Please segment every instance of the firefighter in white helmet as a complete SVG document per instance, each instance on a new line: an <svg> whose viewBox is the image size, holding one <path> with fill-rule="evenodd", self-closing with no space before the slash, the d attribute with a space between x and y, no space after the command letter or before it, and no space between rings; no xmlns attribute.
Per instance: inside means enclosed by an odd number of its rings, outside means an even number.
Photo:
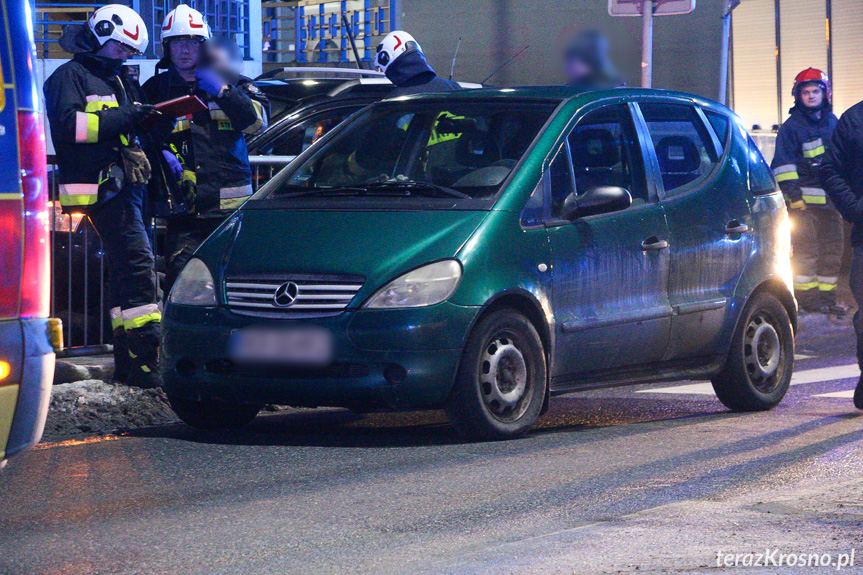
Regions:
<svg viewBox="0 0 863 575"><path fill-rule="evenodd" d="M156 155L158 164L152 186L155 197L177 197L179 209L158 214L167 218L166 253L166 294L196 249L236 207L252 194L251 173L245 136L263 131L267 127L266 98L248 79L220 63L210 54L214 48L210 28L200 12L182 4L166 15L160 34L165 57L157 64L157 74L145 82L144 89L150 102L164 101L192 94L198 96L209 108L191 118L180 120L161 153Z"/></svg>
<svg viewBox="0 0 863 575"><path fill-rule="evenodd" d="M396 97L412 94L434 92L446 92L462 89L457 83L437 76L433 68L429 65L419 44L409 33L402 31L394 31L385 36L376 49L375 65L378 70L384 72L388 79L397 87L388 97Z"/></svg>
<svg viewBox="0 0 863 575"><path fill-rule="evenodd" d="M74 54L73 59L58 68L44 84L46 107L59 169L59 200L65 212L87 213L103 242L108 262L108 290L115 333L115 380L142 387L157 387L161 382L157 368L160 314L156 299L154 260L142 215L145 185L149 181L151 166L143 150L165 136L173 129L173 120L159 119L153 107L146 104L139 85L127 76L123 64L130 56L144 53L148 44L148 32L140 16L127 6L113 4L96 9L85 25L68 29L61 40L61 47Z"/></svg>

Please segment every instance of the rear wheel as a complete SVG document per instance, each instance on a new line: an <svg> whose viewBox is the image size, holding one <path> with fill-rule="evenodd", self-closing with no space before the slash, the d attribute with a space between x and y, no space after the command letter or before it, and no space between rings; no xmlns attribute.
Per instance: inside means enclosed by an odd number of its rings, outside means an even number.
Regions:
<svg viewBox="0 0 863 575"><path fill-rule="evenodd" d="M742 317L733 338L726 365L723 370L712 382L716 395L725 406L734 411L756 411L770 409L779 403L787 392L792 375L794 357L794 336L791 321L785 308L775 295L765 290L752 297L745 307Z"/></svg>
<svg viewBox="0 0 863 575"><path fill-rule="evenodd" d="M477 440L495 440L513 438L526 433L537 421L545 398L547 383L545 355L540 337L535 328L527 318L515 310L505 309L493 312L479 322L468 339L450 398L446 408L450 420L459 432L467 438Z"/></svg>
<svg viewBox="0 0 863 575"><path fill-rule="evenodd" d="M182 421L195 428L206 430L229 429L239 429L251 422L263 407L259 406L211 400L197 401L175 396L168 396L169 402L173 410Z"/></svg>

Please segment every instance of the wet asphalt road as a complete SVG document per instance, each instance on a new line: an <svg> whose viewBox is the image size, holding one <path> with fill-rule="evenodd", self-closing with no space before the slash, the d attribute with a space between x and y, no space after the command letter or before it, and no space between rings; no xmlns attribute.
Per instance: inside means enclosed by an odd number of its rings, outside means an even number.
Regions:
<svg viewBox="0 0 863 575"><path fill-rule="evenodd" d="M841 553L856 548L856 572L863 572L863 416L854 410L848 398L819 396L853 389L853 337L846 324L805 323L798 345L797 381L780 407L768 413L731 414L712 396L673 384L619 388L558 398L536 432L521 440L486 444L463 443L438 412L359 416L338 409L260 416L248 430L228 435L195 431L182 425L146 429L119 436L82 438L42 445L10 463L0 477L0 574L20 574L497 573L662 573L746 573L744 567L717 568L716 551L743 552L772 545L786 551ZM801 570L777 567L755 571L762 573L797 573Z"/></svg>

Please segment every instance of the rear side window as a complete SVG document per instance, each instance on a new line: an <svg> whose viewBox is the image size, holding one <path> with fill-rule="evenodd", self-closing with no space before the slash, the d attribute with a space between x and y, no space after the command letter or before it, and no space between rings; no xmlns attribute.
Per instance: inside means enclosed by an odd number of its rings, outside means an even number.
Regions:
<svg viewBox="0 0 863 575"><path fill-rule="evenodd" d="M657 157L663 184L667 197L672 197L685 191L686 187L705 177L711 172L718 162L713 141L701 119L691 106L680 104L667 104L649 103L640 105Z"/></svg>
<svg viewBox="0 0 863 575"><path fill-rule="evenodd" d="M774 193L777 189L777 185L775 181L773 173L751 136L747 136L748 142L748 154L749 186L750 192L755 195L762 195Z"/></svg>
<svg viewBox="0 0 863 575"><path fill-rule="evenodd" d="M729 118L725 115L705 110L704 111L705 115L710 123L713 129L722 145L724 150L728 139L730 124Z"/></svg>

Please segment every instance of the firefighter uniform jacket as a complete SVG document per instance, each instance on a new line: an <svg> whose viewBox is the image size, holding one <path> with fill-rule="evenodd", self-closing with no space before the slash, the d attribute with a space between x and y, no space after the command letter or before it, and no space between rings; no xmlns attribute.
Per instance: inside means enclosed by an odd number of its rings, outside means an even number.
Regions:
<svg viewBox="0 0 863 575"><path fill-rule="evenodd" d="M827 196L819 181L818 170L837 123L836 116L825 108L819 117L801 106L796 106L787 121L783 123L777 136L775 154L771 166L781 189L790 203L802 200L809 205L827 205Z"/></svg>
<svg viewBox="0 0 863 575"><path fill-rule="evenodd" d="M114 186L104 185L112 175L122 174L121 148L135 138L132 109L124 104L144 101L140 87L126 76L121 62L92 54L76 54L72 60L60 66L45 82L46 110L59 168L59 199L64 211L85 212L116 194L123 183L118 180Z"/></svg>
<svg viewBox="0 0 863 575"><path fill-rule="evenodd" d="M150 102L156 103L191 94L198 96L209 107L208 111L196 113L191 119L180 119L165 146L178 156L184 169L183 180L190 179L195 183L196 192L193 213L205 217L221 217L237 207L252 194L251 173L245 136L263 131L267 127L266 100L248 78L241 77L235 82L227 82L228 87L221 97L213 98L197 87L195 82L186 82L173 67L169 66L167 70L152 77L144 85L144 91ZM170 171L156 170L157 177ZM156 185L168 185L157 181Z"/></svg>

